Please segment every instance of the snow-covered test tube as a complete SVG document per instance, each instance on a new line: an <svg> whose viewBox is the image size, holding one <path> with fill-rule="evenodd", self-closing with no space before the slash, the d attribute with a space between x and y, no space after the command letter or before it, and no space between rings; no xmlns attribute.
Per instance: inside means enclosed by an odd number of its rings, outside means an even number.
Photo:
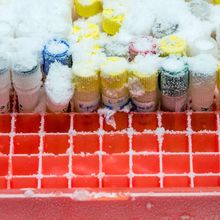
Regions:
<svg viewBox="0 0 220 220"><path fill-rule="evenodd" d="M192 101L192 109L196 111L208 111L212 110L213 99L214 97L214 93L216 85L216 75L218 66L218 62L217 61L212 55L208 54L203 54L190 58L189 59L189 63L191 79L190 80L190 94Z"/></svg>
<svg viewBox="0 0 220 220"><path fill-rule="evenodd" d="M95 111L99 107L100 101L100 85L99 70L95 63L91 61L87 61L89 62L75 63L72 69L73 73L73 83L75 88L74 97L74 102L75 110L78 112L91 112Z"/></svg>
<svg viewBox="0 0 220 220"><path fill-rule="evenodd" d="M72 59L70 50L70 46L68 42L66 40L62 39L55 39L51 40L45 45L42 53L43 59L43 70L45 75L47 75L49 71L51 63L57 62L67 66L70 67L72 66Z"/></svg>
<svg viewBox="0 0 220 220"><path fill-rule="evenodd" d="M138 38L129 43L129 59L130 61L134 59L137 55L141 55L143 56L156 54L159 52L158 48L157 41L156 39L150 36L146 37Z"/></svg>
<svg viewBox="0 0 220 220"><path fill-rule="evenodd" d="M163 57L171 55L179 55L184 56L186 55L187 45L185 40L180 37L176 35L169 35L169 36L162 38L159 44L160 49L160 53Z"/></svg>
<svg viewBox="0 0 220 220"><path fill-rule="evenodd" d="M189 87L189 70L188 65L185 59L181 57L171 56L170 57L164 58L164 59L161 64L161 67L159 71L159 87L161 94L161 106L162 110L166 111L179 112L184 111L186 108L188 91Z"/></svg>
<svg viewBox="0 0 220 220"><path fill-rule="evenodd" d="M209 36L202 36L204 37L200 37L196 39L195 39L190 47L189 52L190 56L195 56L201 54L210 54L217 58L218 56L218 48L217 43L214 39Z"/></svg>
<svg viewBox="0 0 220 220"><path fill-rule="evenodd" d="M133 106L136 111L145 112L152 112L156 110L158 105L158 78L159 58L156 56L151 56L153 55L145 57L137 56L132 64L130 64L129 73L128 85L131 98Z"/></svg>
<svg viewBox="0 0 220 220"><path fill-rule="evenodd" d="M83 17L87 18L95 15L101 12L102 10L102 0L74 0L76 13L80 16Z"/></svg>
<svg viewBox="0 0 220 220"><path fill-rule="evenodd" d="M47 77L45 82L45 86L47 105L47 111L50 112L66 112L68 109L70 101L72 98L74 91L71 80L72 73L70 68L69 67L56 62L51 65L51 66Z"/></svg>
<svg viewBox="0 0 220 220"><path fill-rule="evenodd" d="M0 93L0 113L8 113L10 110L10 98L11 81L10 77L9 62L6 58L2 57L0 57Z"/></svg>
<svg viewBox="0 0 220 220"><path fill-rule="evenodd" d="M15 89L16 93L18 97L19 108L19 112L23 112L27 113L34 112L34 111L38 104L40 95L40 91L42 84L42 73L40 68L40 64L39 64L37 55L30 53L24 53L20 54L18 53L17 57L13 60L14 64L13 65L12 73L13 85Z"/></svg>
<svg viewBox="0 0 220 220"><path fill-rule="evenodd" d="M124 108L129 102L129 94L127 86L128 75L127 70L128 64L125 58L117 57L108 57L105 62L101 65L101 70L100 74L101 78L101 85L102 101L104 106L112 110L120 110Z"/></svg>

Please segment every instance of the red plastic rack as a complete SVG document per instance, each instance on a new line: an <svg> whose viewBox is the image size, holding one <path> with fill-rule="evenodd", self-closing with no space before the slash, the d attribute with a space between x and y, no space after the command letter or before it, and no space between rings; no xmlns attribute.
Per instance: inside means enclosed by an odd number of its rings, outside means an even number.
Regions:
<svg viewBox="0 0 220 220"><path fill-rule="evenodd" d="M168 113L164 112L148 113L127 113L119 112L114 115L115 128L108 124L103 115L97 113L85 114L16 114L0 115L0 219L22 220L27 219L78 219L82 220L105 219L135 219L220 219L220 116L218 112L202 113Z"/></svg>

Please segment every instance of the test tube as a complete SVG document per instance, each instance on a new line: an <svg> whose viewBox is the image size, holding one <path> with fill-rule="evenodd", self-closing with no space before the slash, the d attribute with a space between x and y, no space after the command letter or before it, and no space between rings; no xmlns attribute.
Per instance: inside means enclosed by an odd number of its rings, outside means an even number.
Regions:
<svg viewBox="0 0 220 220"><path fill-rule="evenodd" d="M88 1L82 0L76 0L74 1L75 5L75 8L76 12L79 16L87 18L95 15L101 12L102 10L102 0L92 0Z"/></svg>
<svg viewBox="0 0 220 220"><path fill-rule="evenodd" d="M10 97L11 81L10 77L9 62L6 58L2 57L0 57L0 93L0 113L8 113L10 110Z"/></svg>
<svg viewBox="0 0 220 220"><path fill-rule="evenodd" d="M130 94L133 106L134 106L134 110L141 112L152 112L156 110L158 106L158 73L159 61L158 57L154 56L148 56L139 60L135 59L134 63L132 64L131 65L128 83L129 89Z"/></svg>
<svg viewBox="0 0 220 220"><path fill-rule="evenodd" d="M190 73L191 77L190 82L190 91L192 102L192 109L195 111L208 111L212 110L212 107L214 95L216 84L216 76L218 65L217 61L212 55L208 54L203 54L196 56L189 59Z"/></svg>
<svg viewBox="0 0 220 220"><path fill-rule="evenodd" d="M75 64L74 65L72 69L73 71L73 81L75 90L74 97L74 102L75 110L78 112L92 112L98 109L100 102L100 84L99 71L95 65L90 61L91 62L84 63L86 62Z"/></svg>
<svg viewBox="0 0 220 220"><path fill-rule="evenodd" d="M16 60L13 66L12 76L14 88L18 97L19 108L19 112L21 112L30 113L34 111L39 101L40 91L42 84L42 75L39 63L38 64L37 56L31 54L25 53L27 54L24 54Z"/></svg>
<svg viewBox="0 0 220 220"><path fill-rule="evenodd" d="M146 56L147 55L157 54L159 52L158 48L157 41L156 39L150 36L146 37L138 38L133 41L129 44L129 53L130 57L129 60L131 61L138 55Z"/></svg>
<svg viewBox="0 0 220 220"><path fill-rule="evenodd" d="M190 56L195 56L201 54L210 54L217 58L218 56L218 48L217 43L214 39L209 36L204 36L196 39L194 41L190 48Z"/></svg>
<svg viewBox="0 0 220 220"><path fill-rule="evenodd" d="M169 35L169 36L162 38L159 44L160 49L160 53L163 57L171 55L176 55L185 56L186 54L186 47L187 49L186 41L180 37L176 35Z"/></svg>
<svg viewBox="0 0 220 220"><path fill-rule="evenodd" d="M47 107L47 111L50 112L67 112L71 98L72 98L74 91L71 80L72 73L71 72L71 68L56 62L52 64L45 82L45 88L47 99L46 97Z"/></svg>
<svg viewBox="0 0 220 220"><path fill-rule="evenodd" d="M43 59L43 71L45 75L47 75L49 71L51 63L58 62L69 67L73 66L72 65L72 58L70 52L70 46L68 42L66 40L62 39L55 39L51 40L45 45L42 53Z"/></svg>
<svg viewBox="0 0 220 220"><path fill-rule="evenodd" d="M101 73L100 71L101 81L101 85L102 101L104 106L112 110L120 110L124 108L129 102L129 94L127 86L126 86L128 78L127 69L127 62L125 58L117 57L108 57L101 67Z"/></svg>
<svg viewBox="0 0 220 220"><path fill-rule="evenodd" d="M159 87L161 94L161 106L162 110L166 111L177 112L185 111L187 102L187 98L189 86L189 70L188 65L183 57L178 57L174 56L170 56L166 58L165 57L161 64L161 68L159 70Z"/></svg>

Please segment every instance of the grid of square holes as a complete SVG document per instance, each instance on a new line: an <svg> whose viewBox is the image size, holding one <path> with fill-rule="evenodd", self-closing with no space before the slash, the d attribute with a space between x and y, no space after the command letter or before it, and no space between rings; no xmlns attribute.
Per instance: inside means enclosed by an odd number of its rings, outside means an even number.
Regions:
<svg viewBox="0 0 220 220"><path fill-rule="evenodd" d="M104 116L97 114L47 114L43 115L21 114L0 115L0 189L40 188L76 188L80 187L103 188L114 188L118 187L135 188L198 187L220 187L220 121L218 113L194 113L190 112L184 113L126 113L118 112L114 117L116 127L114 128L106 122Z"/></svg>

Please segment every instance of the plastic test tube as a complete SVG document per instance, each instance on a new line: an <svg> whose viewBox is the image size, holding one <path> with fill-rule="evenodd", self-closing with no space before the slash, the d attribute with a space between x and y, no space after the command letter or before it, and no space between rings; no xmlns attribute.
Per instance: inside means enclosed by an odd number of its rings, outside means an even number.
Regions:
<svg viewBox="0 0 220 220"><path fill-rule="evenodd" d="M177 55L184 56L186 55L186 50L187 44L186 46L186 41L178 36L174 35L169 35L169 36L162 38L160 42L160 52L161 56Z"/></svg>
<svg viewBox="0 0 220 220"><path fill-rule="evenodd" d="M149 60L150 56L146 59L143 59L142 61L138 63L134 63L131 67L131 69L128 82L132 103L134 107L134 110L141 112L152 112L156 110L158 105L158 65L154 67L152 63L151 64ZM147 67L143 69L144 65L145 66ZM141 68L139 67L142 66Z"/></svg>
<svg viewBox="0 0 220 220"><path fill-rule="evenodd" d="M0 57L0 93L0 113L8 113L10 110L10 96L11 82L10 75L9 64L8 60L2 57Z"/></svg>
<svg viewBox="0 0 220 220"><path fill-rule="evenodd" d="M52 64L45 82L45 89L47 97L47 111L50 112L67 112L71 98L72 98L74 92L71 81L71 77L72 73L71 74L71 69L66 66L59 63L54 63Z"/></svg>
<svg viewBox="0 0 220 220"><path fill-rule="evenodd" d="M157 41L156 39L150 36L146 37L144 37L136 39L129 44L129 47L130 61L132 60L138 55L146 56L147 55L157 54L159 52L158 48Z"/></svg>
<svg viewBox="0 0 220 220"><path fill-rule="evenodd" d="M128 78L127 69L127 63L126 59L118 57L108 57L105 63L101 66L101 70L100 74L101 78L101 85L102 101L104 106L112 110L119 110L126 106L129 102L129 96L128 89L126 86Z"/></svg>
<svg viewBox="0 0 220 220"><path fill-rule="evenodd" d="M52 40L51 40L45 45L42 53L43 59L43 70L44 74L48 74L50 67L51 64L55 62L58 62L69 67L73 66L72 65L72 58L69 50L70 46L68 42L66 40L60 39L54 39Z"/></svg>
<svg viewBox="0 0 220 220"><path fill-rule="evenodd" d="M193 110L198 111L208 111L212 110L212 107L216 83L217 61L210 55L208 54L203 54L189 59L191 77L190 82L190 91L191 95L192 103L191 105Z"/></svg>
<svg viewBox="0 0 220 220"><path fill-rule="evenodd" d="M76 12L79 16L87 18L88 17L93 16L101 12L102 10L102 0L86 0L88 1L82 0L76 0L74 1L75 5L75 8Z"/></svg>
<svg viewBox="0 0 220 220"><path fill-rule="evenodd" d="M21 64L17 63L14 65L12 75L14 88L18 97L19 107L19 112L21 112L30 113L34 111L39 101L40 91L42 83L42 74L40 69L40 65L37 62L37 58L35 64L28 68L26 67L28 66L24 66Z"/></svg>
<svg viewBox="0 0 220 220"><path fill-rule="evenodd" d="M178 112L185 111L187 102L187 97L189 85L189 70L188 65L183 58L179 57L172 56L164 59L162 63L161 67L159 71L159 87L161 94L161 106L162 110L167 111Z"/></svg>
<svg viewBox="0 0 220 220"><path fill-rule="evenodd" d="M86 63L82 62L84 63L74 64L74 65L72 69L73 71L73 81L75 89L74 98L74 102L75 110L78 112L91 112L95 111L99 107L100 101L100 86L99 71L93 64L89 62Z"/></svg>
<svg viewBox="0 0 220 220"><path fill-rule="evenodd" d="M204 37L200 37L194 40L193 44L191 45L190 52L190 56L195 56L201 54L210 54L217 58L218 56L218 48L217 43L214 39L209 36L202 36Z"/></svg>

